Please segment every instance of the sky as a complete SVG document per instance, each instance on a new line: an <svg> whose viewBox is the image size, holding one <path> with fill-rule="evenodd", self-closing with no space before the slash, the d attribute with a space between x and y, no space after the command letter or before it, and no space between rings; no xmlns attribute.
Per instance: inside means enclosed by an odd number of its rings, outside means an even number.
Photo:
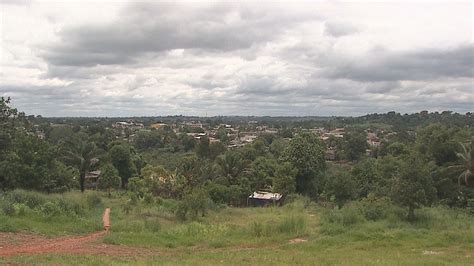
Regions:
<svg viewBox="0 0 474 266"><path fill-rule="evenodd" d="M474 111L474 54L473 1L429 0L391 1L228 1L68 1L0 0L0 96L12 98L12 105L29 114L48 116L138 116L183 115L212 116L222 115L317 116L354 116L392 111L403 113L450 110L461 113Z"/></svg>

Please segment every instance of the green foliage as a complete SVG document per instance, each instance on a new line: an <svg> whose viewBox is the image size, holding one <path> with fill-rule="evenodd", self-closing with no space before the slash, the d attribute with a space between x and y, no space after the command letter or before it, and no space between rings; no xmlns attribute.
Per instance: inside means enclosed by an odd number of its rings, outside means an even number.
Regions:
<svg viewBox="0 0 474 266"><path fill-rule="evenodd" d="M251 190L257 190L268 189L272 184L272 179L274 178L277 165L277 162L273 159L260 156L255 159L250 165L249 174L249 179L251 183Z"/></svg>
<svg viewBox="0 0 474 266"><path fill-rule="evenodd" d="M441 124L437 123L438 124L432 124L418 130L417 135L416 143L416 147L419 152L430 160L434 160L437 165L441 165L450 162L456 161L456 155L457 143L454 138L456 133L457 129L453 128L449 128Z"/></svg>
<svg viewBox="0 0 474 266"><path fill-rule="evenodd" d="M115 189L120 187L120 182L121 182L118 171L116 170L114 166L110 164L107 164L101 167L101 175L98 181L98 185L100 189L105 189L110 192L111 189Z"/></svg>
<svg viewBox="0 0 474 266"><path fill-rule="evenodd" d="M90 209L93 209L97 207L102 205L102 198L96 193L91 193L86 196L86 198L87 204Z"/></svg>
<svg viewBox="0 0 474 266"><path fill-rule="evenodd" d="M399 156L404 155L408 155L410 151L406 144L399 142L393 142L388 145L387 150L388 154L389 154L396 157Z"/></svg>
<svg viewBox="0 0 474 266"><path fill-rule="evenodd" d="M9 202L4 202L1 207L2 207L2 212L6 215L10 216L14 215L16 211L13 203Z"/></svg>
<svg viewBox="0 0 474 266"><path fill-rule="evenodd" d="M359 160L365 153L368 146L367 143L366 138L366 134L363 132L354 131L352 132L346 132L343 139L344 139L344 151L347 159L351 160L352 161Z"/></svg>
<svg viewBox="0 0 474 266"><path fill-rule="evenodd" d="M283 195L287 195L296 192L296 179L297 171L291 163L285 162L285 163L277 165L276 169L275 174L272 179L272 188L274 192L277 192Z"/></svg>
<svg viewBox="0 0 474 266"><path fill-rule="evenodd" d="M342 170L338 170L330 174L327 181L326 188L326 193L329 195L334 197L337 204L340 209L347 201L348 201L354 198L356 194L356 182L352 178L349 172Z"/></svg>
<svg viewBox="0 0 474 266"><path fill-rule="evenodd" d="M306 220L303 216L299 215L297 216L291 216L286 218L278 223L265 223L257 221L252 222L250 226L250 231L251 235L258 238L265 237L271 237L280 234L299 236L303 235L306 231Z"/></svg>
<svg viewBox="0 0 474 266"><path fill-rule="evenodd" d="M326 169L325 156L325 145L315 134L301 133L291 140L288 146L285 150L282 157L283 160L291 163L296 168L298 172L296 180L296 191L302 193L315 196L321 192L323 186L321 178L321 173Z"/></svg>
<svg viewBox="0 0 474 266"><path fill-rule="evenodd" d="M44 203L41 209L42 212L45 217L53 217L59 215L61 212L58 205L54 202L49 201L45 203Z"/></svg>
<svg viewBox="0 0 474 266"><path fill-rule="evenodd" d="M185 220L188 216L192 219L196 219L200 216L205 216L208 211L212 206L213 203L209 196L208 192L205 190L200 188L196 188L190 193L185 195L183 199L178 205L176 210L176 214L180 219Z"/></svg>
<svg viewBox="0 0 474 266"><path fill-rule="evenodd" d="M118 171L118 173L121 178L121 184L122 188L125 188L129 178L130 178L135 174L137 170L132 160L133 159L132 154L132 148L130 145L123 143L119 143L114 145L110 148L108 153L110 158L113 165Z"/></svg>
<svg viewBox="0 0 474 266"><path fill-rule="evenodd" d="M324 219L329 223L333 223L340 224L344 226L350 226L364 221L364 218L359 211L355 208L347 207L343 207L345 208L339 209L330 210L325 214Z"/></svg>
<svg viewBox="0 0 474 266"><path fill-rule="evenodd" d="M397 202L403 206L408 207L408 220L414 220L414 212L415 208L419 208L422 206L426 206L433 202L436 196L436 190L433 184L429 169L425 162L421 159L419 155L415 153L404 160L401 166L400 171L394 178L392 186L392 198Z"/></svg>
<svg viewBox="0 0 474 266"><path fill-rule="evenodd" d="M386 197L377 197L373 194L369 194L367 198L362 199L354 206L357 206L364 217L368 220L372 220L374 221L387 218L388 216L395 206L392 205L390 198Z"/></svg>
<svg viewBox="0 0 474 266"><path fill-rule="evenodd" d="M367 158L367 159L360 161L352 168L351 172L353 179L354 179L358 197L366 197L370 193L376 191L381 184L379 180L380 177L377 174L376 164L376 160L372 158Z"/></svg>

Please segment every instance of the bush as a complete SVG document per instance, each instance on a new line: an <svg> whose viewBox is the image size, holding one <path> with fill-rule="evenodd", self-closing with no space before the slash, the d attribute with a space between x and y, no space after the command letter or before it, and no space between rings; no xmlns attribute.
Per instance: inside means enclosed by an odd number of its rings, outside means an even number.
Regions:
<svg viewBox="0 0 474 266"><path fill-rule="evenodd" d="M353 206L348 205L340 209L336 209L328 211L323 217L323 218L326 222L333 223L341 224L345 226L348 226L353 225L360 222L364 220L364 217L363 217L358 209L353 207Z"/></svg>
<svg viewBox="0 0 474 266"><path fill-rule="evenodd" d="M29 208L34 209L39 207L45 203L46 201L45 196L40 194L36 192L29 192L21 190L17 190L9 192L5 195L5 200L13 204L16 203L22 203L28 206Z"/></svg>
<svg viewBox="0 0 474 266"><path fill-rule="evenodd" d="M18 214L18 215L22 216L26 214L27 210L29 209L28 206L22 203L16 203L18 204L14 204L14 207L16 211Z"/></svg>
<svg viewBox="0 0 474 266"><path fill-rule="evenodd" d="M11 216L15 215L16 210L15 209L14 205L13 204L9 202L5 202L2 206L2 210L5 215Z"/></svg>
<svg viewBox="0 0 474 266"><path fill-rule="evenodd" d="M83 206L75 202L66 200L64 199L59 199L58 202L58 206L61 212L69 215L75 215L80 216L78 215L83 215L85 211L84 210Z"/></svg>
<svg viewBox="0 0 474 266"><path fill-rule="evenodd" d="M100 196L96 193L91 193L93 194L89 194L86 196L86 200L89 208L92 209L97 207L101 205L102 204L102 200Z"/></svg>
<svg viewBox="0 0 474 266"><path fill-rule="evenodd" d="M285 206L287 206L293 209L293 208L300 209L305 209L311 206L312 204L312 202L310 198L299 194L290 194L284 198Z"/></svg>
<svg viewBox="0 0 474 266"><path fill-rule="evenodd" d="M369 194L369 196L359 201L357 205L361 213L367 220L371 220L375 221L377 220L384 219L392 212L394 207L389 198L385 197L377 198L373 194Z"/></svg>
<svg viewBox="0 0 474 266"><path fill-rule="evenodd" d="M127 203L123 205L122 209L124 213L128 215L133 209L133 205L129 202L127 202Z"/></svg>
<svg viewBox="0 0 474 266"><path fill-rule="evenodd" d="M42 206L41 210L44 216L47 217L51 217L59 215L61 212L59 206L53 202L49 201Z"/></svg>
<svg viewBox="0 0 474 266"><path fill-rule="evenodd" d="M192 219L196 219L200 215L205 216L208 210L212 207L213 203L209 196L208 192L203 189L195 189L192 193L186 194L184 198L178 205L175 212L177 217L180 219L185 220L188 215L189 214Z"/></svg>

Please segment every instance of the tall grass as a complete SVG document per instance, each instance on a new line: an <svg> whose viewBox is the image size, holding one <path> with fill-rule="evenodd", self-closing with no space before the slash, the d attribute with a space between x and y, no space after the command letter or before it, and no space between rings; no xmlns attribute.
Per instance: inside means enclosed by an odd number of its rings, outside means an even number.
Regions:
<svg viewBox="0 0 474 266"><path fill-rule="evenodd" d="M53 194L47 195L32 191L17 190L4 193L0 197L0 231L15 231L24 230L47 234L61 234L65 232L74 233L80 233L94 231L100 229L100 213L99 206L96 205L92 206L89 199L92 197L100 200L100 197L91 192L86 193L86 195L77 195L77 193Z"/></svg>

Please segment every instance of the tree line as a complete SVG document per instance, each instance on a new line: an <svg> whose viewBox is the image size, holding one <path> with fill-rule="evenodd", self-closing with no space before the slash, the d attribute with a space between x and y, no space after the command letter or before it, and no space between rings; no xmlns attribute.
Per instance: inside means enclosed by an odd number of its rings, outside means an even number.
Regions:
<svg viewBox="0 0 474 266"><path fill-rule="evenodd" d="M77 189L86 190L86 174L93 170L101 170L102 174L99 180L99 188L109 191L121 189L135 198L160 197L180 200L183 205L181 209L185 216L188 211L203 209L208 202L238 206L244 205L248 196L254 191L265 190L290 195L295 193L305 195L315 201L332 202L341 207L348 201L372 197L387 197L394 202L407 208L407 218L414 219L415 209L435 203L456 207L466 207L473 206L474 193L472 128L465 126L460 126L438 122L398 131L397 136L384 143L371 157L366 156L367 145L364 132L356 129L350 131L341 139L332 139L325 143L317 135L296 130L290 130L291 140L277 135L263 135L250 144L236 150L229 150L221 143L210 143L206 137L197 140L185 134L177 134L168 128L138 133L132 142L126 141L110 128L93 124L81 126L45 126L46 139L41 139L32 133L32 120L11 106L9 99L0 98L0 185L3 191L19 188L35 190L51 193ZM326 162L325 155L327 145L339 146L345 159L344 163ZM168 166L157 164L145 158L150 155L150 150L173 161ZM178 155L167 157L171 152ZM416 134L407 134L408 129Z"/></svg>

